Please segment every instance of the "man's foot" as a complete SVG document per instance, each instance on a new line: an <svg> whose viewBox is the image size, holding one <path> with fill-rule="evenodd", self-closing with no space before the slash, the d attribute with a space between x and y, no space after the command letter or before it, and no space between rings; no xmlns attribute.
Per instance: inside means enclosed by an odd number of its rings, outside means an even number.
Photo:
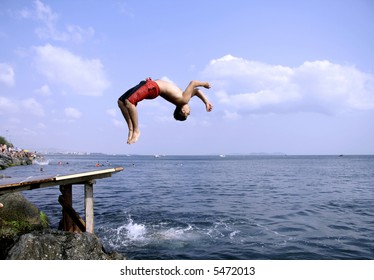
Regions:
<svg viewBox="0 0 374 280"><path fill-rule="evenodd" d="M138 141L138 140L140 136L140 131L135 131L132 136L132 139L131 139L129 144L133 144Z"/></svg>
<svg viewBox="0 0 374 280"><path fill-rule="evenodd" d="M128 135L127 144L131 144L131 141L133 136L133 132L131 131L129 131Z"/></svg>

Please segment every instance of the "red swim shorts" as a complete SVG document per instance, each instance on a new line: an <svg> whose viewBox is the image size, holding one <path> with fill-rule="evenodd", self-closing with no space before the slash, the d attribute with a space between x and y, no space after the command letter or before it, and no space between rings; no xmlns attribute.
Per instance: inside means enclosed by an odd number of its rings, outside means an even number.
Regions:
<svg viewBox="0 0 374 280"><path fill-rule="evenodd" d="M130 102L136 106L137 106L137 103L145 99L153 99L159 96L160 92L160 90L158 84L150 78L149 78L145 80L147 81L142 81L136 86L127 91L125 94L120 97L120 100L124 101L126 98Z"/></svg>

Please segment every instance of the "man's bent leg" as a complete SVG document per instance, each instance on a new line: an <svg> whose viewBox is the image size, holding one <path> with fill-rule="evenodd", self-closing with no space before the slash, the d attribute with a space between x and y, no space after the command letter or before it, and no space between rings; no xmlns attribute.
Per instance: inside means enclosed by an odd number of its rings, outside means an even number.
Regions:
<svg viewBox="0 0 374 280"><path fill-rule="evenodd" d="M129 112L125 105L123 101L119 100L118 101L118 105L120 109L122 114L125 119L128 126L128 131L129 129L127 143L130 144L129 142L131 141L133 134L133 124L131 120Z"/></svg>
<svg viewBox="0 0 374 280"><path fill-rule="evenodd" d="M130 102L131 101L125 100L125 105L128 111L131 121L133 125L133 133L132 138L129 142L129 144L131 144L135 143L138 139L140 135L140 133L138 125L138 113L135 105Z"/></svg>

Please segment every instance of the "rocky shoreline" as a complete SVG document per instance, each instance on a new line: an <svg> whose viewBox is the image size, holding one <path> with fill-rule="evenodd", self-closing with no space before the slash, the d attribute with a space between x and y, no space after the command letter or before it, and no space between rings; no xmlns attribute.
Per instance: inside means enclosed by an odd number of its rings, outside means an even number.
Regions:
<svg viewBox="0 0 374 280"><path fill-rule="evenodd" d="M33 164L32 163L32 157L30 157L27 155L19 156L21 157L15 156L11 156L6 154L0 153L0 170L5 169L12 166L27 165Z"/></svg>
<svg viewBox="0 0 374 280"><path fill-rule="evenodd" d="M122 255L115 252L107 252L104 248L100 240L96 235L88 233L73 233L52 229L51 230L48 217L19 193L0 194L0 202L4 206L0 208L0 260L120 260L127 259Z"/></svg>
<svg viewBox="0 0 374 280"><path fill-rule="evenodd" d="M122 260L126 257L116 252L111 253L106 252L100 240L96 235L88 233L72 233L51 229L48 217L33 204L23 197L22 193L7 193L0 196L0 260ZM4 169L11 166L32 164L32 160L29 156L17 157L13 157L0 153L0 169ZM3 177L7 177L0 174L0 184Z"/></svg>

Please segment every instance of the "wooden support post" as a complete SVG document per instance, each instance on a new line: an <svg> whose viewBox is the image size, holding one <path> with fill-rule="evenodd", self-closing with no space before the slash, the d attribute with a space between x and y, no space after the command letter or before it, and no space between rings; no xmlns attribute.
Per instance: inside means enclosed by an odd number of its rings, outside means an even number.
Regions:
<svg viewBox="0 0 374 280"><path fill-rule="evenodd" d="M58 200L61 205L62 205L64 213L68 215L72 220L76 226L81 230L79 231L85 232L86 230L85 222L83 221L79 215L72 207L72 206L65 202L65 201L62 195L60 195Z"/></svg>
<svg viewBox="0 0 374 280"><path fill-rule="evenodd" d="M85 182L85 207L86 227L86 231L93 234L94 232L94 210L93 191L93 185L97 182L94 180L90 180L92 181Z"/></svg>
<svg viewBox="0 0 374 280"><path fill-rule="evenodd" d="M79 232L79 229L75 224L72 219L63 207L62 215L62 219L60 227L65 231L72 232ZM69 185L61 185L60 187L60 191L62 195L62 198L66 205L70 206L72 209L72 186L71 184Z"/></svg>

